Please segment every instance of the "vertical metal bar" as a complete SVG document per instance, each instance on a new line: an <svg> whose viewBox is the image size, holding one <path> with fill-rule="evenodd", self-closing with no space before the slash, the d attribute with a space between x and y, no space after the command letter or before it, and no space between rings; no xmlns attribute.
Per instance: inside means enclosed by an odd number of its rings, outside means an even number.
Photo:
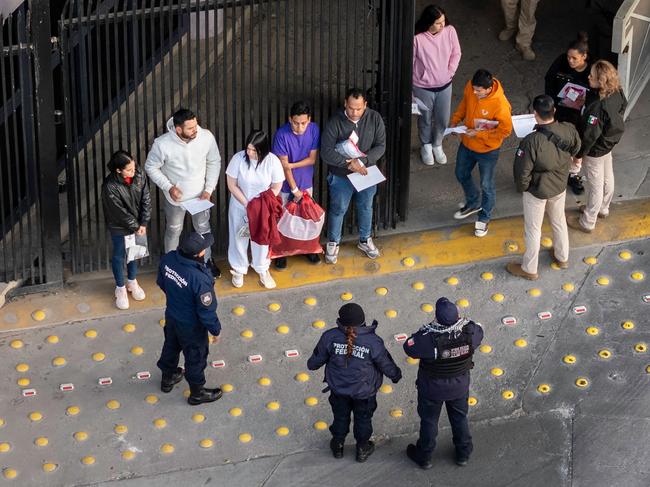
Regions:
<svg viewBox="0 0 650 487"><path fill-rule="evenodd" d="M193 101L192 88L192 41L191 10L191 0L186 0L185 6L186 12L183 18L187 21L186 44L186 74L184 73L187 78L188 98L187 103L190 108L196 111L198 110Z"/></svg>
<svg viewBox="0 0 650 487"><path fill-rule="evenodd" d="M56 157L56 140L50 135L55 132L54 119L54 91L51 64L51 54L50 9L48 0L30 0L30 26L33 40L35 79L35 95L38 118L36 123L40 176L40 196L42 202L56 202L56 204L44 204L41 208L41 231L44 250L45 270L45 277L48 283L59 283L63 280L58 185L58 171Z"/></svg>
<svg viewBox="0 0 650 487"><path fill-rule="evenodd" d="M5 188L9 192L8 205L11 208L11 186L3 183L0 187L0 237L2 237L3 264L6 274L5 278L7 281L16 279L15 272L13 275L9 273L8 264L8 256L7 247L11 246L11 256L15 255L13 243L13 232L9 235L12 219L10 214L7 222L6 217L8 210L5 206ZM8 99L5 81L6 77L5 60L3 56L0 60L0 91L0 99L4 107ZM7 170L10 170L10 162L14 159L11 154L10 144L10 140L8 129L9 116L7 116L6 121L2 124L4 128L4 139L6 143L2 144L4 148L7 162ZM0 35L0 50L4 50L4 35ZM9 26L13 22L11 13L7 18ZM0 28L2 28L4 19L0 12ZM9 43L11 46L11 38L9 38ZM11 56L8 61L11 62Z"/></svg>
<svg viewBox="0 0 650 487"><path fill-rule="evenodd" d="M7 171L8 189L9 201L11 206L15 205L16 198L15 193L16 188L19 184L18 178L14 181L12 160L19 160L19 151L16 143L17 139L16 126L17 115L16 96L14 65L14 58L12 54L9 58L9 63L8 76L10 81L9 86L9 93L11 93L11 106L6 108L10 110L13 121L11 125L13 129L10 135L8 130L9 122L9 116L5 125L7 132L12 138L6 138L7 145L13 157L8 158ZM20 226L20 211L11 210L10 226L12 257L12 267L14 279L23 273L18 271L18 262L16 249L18 249L22 257L25 252L21 245L21 241L20 237L22 233ZM7 31L8 37L10 43L14 42L13 23L9 23ZM11 148L10 140L13 140L13 151ZM16 233L17 227L19 227Z"/></svg>
<svg viewBox="0 0 650 487"><path fill-rule="evenodd" d="M170 11L168 25L168 33L169 71L169 75L170 113L165 115L165 121L168 116L176 110L178 106L175 100L174 75L174 60L173 51L174 47L173 40L174 27L173 22L175 16L171 9L174 4L175 0L169 0L168 7ZM166 129L166 125L163 129L163 133Z"/></svg>
<svg viewBox="0 0 650 487"><path fill-rule="evenodd" d="M136 15L137 1L132 2L132 11L133 15L130 28L132 33L133 59L133 102L134 107L133 109L135 128L135 153L140 155L141 147L141 141L142 133L140 127L140 101L139 97L140 73L140 50L141 46L140 41L141 37L139 28L140 24L138 16ZM129 96L129 90L127 90L126 96ZM147 96L143 94L143 98Z"/></svg>

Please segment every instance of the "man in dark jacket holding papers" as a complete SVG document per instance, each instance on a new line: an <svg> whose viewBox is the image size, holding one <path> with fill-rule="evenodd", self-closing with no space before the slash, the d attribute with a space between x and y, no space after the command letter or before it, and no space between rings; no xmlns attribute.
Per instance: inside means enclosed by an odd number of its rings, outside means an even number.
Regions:
<svg viewBox="0 0 650 487"><path fill-rule="evenodd" d="M321 156L329 169L328 179L330 199L328 209L328 239L325 258L327 263L336 264L344 217L354 196L359 230L359 248L371 259L377 258L380 254L371 237L373 206L373 199L376 192L376 184L358 192L347 176L354 173L367 176L369 167L374 166L385 153L385 125L379 113L367 107L366 95L361 89L353 88L346 93L344 109L336 113L327 123L321 139Z"/></svg>

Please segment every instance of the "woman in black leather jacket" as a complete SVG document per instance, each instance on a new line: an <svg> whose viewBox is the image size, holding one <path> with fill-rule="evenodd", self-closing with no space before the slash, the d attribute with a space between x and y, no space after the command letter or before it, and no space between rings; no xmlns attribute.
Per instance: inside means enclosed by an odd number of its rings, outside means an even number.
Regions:
<svg viewBox="0 0 650 487"><path fill-rule="evenodd" d="M124 267L126 254L125 243L125 236L134 234L139 235L145 235L147 226L151 215L151 199L146 175L139 168L131 155L127 151L119 150L113 154L108 164L109 172L103 182L101 195L105 221L111 235L113 248L112 261L112 269L116 284L115 294L116 304L119 309L129 309L128 292L131 292L133 298L138 301L146 299L145 293L136 280L137 264L135 260L127 263L127 275L128 281L125 286L124 277Z"/></svg>

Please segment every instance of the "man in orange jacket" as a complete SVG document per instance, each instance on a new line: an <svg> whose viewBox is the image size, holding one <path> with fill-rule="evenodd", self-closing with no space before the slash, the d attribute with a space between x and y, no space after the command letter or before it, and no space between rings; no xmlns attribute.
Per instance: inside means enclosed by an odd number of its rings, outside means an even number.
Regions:
<svg viewBox="0 0 650 487"><path fill-rule="evenodd" d="M461 142L457 154L455 175L463 188L465 196L465 204L454 214L454 218L460 220L478 212L478 220L475 224L475 235L480 238L487 234L492 211L496 202L495 168L503 140L508 137L512 130L511 107L505 96L502 85L486 69L479 69L466 84L462 101L450 120L450 126L455 127L462 121L468 130L461 136ZM481 192L477 188L472 177L472 172L477 163L479 167Z"/></svg>

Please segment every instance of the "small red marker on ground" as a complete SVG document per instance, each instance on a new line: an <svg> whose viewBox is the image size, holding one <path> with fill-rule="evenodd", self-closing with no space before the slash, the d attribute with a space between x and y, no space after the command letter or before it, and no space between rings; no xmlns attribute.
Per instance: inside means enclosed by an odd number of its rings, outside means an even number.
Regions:
<svg viewBox="0 0 650 487"><path fill-rule="evenodd" d="M74 385L71 383L63 383L65 384L60 384L60 390L66 392L73 391L74 389Z"/></svg>
<svg viewBox="0 0 650 487"><path fill-rule="evenodd" d="M26 397L36 396L37 392L36 393L36 389L31 388L29 389L24 389L22 390L22 394L25 398Z"/></svg>
<svg viewBox="0 0 650 487"><path fill-rule="evenodd" d="M286 350L284 353L286 358L292 358L299 357L300 355L299 351L294 349L290 350Z"/></svg>
<svg viewBox="0 0 650 487"><path fill-rule="evenodd" d="M248 361L251 363L258 363L262 361L262 356L258 354L254 354L256 355L252 355L248 356Z"/></svg>
<svg viewBox="0 0 650 487"><path fill-rule="evenodd" d="M151 378L151 373L148 371L141 371L136 374L137 379L142 380L147 380Z"/></svg>
<svg viewBox="0 0 650 487"><path fill-rule="evenodd" d="M513 316L507 316L502 318L502 323L505 325L512 326L517 324L517 319Z"/></svg>
<svg viewBox="0 0 650 487"><path fill-rule="evenodd" d="M105 378L99 378L98 380L98 384L103 386L110 385L113 383L112 378L108 377L103 377Z"/></svg>
<svg viewBox="0 0 650 487"><path fill-rule="evenodd" d="M581 305L579 306L575 306L573 309L574 313L577 314L582 314L586 312L587 310L586 306Z"/></svg>
<svg viewBox="0 0 650 487"><path fill-rule="evenodd" d="M408 335L404 333L400 333L395 335L394 334L394 339L398 342L402 342L406 340L408 337Z"/></svg>
<svg viewBox="0 0 650 487"><path fill-rule="evenodd" d="M542 320L546 320L551 318L552 317L552 313L549 311L543 311L538 313L538 318Z"/></svg>
<svg viewBox="0 0 650 487"><path fill-rule="evenodd" d="M223 360L215 360L211 362L211 366L214 368L218 368L225 367L225 361Z"/></svg>

